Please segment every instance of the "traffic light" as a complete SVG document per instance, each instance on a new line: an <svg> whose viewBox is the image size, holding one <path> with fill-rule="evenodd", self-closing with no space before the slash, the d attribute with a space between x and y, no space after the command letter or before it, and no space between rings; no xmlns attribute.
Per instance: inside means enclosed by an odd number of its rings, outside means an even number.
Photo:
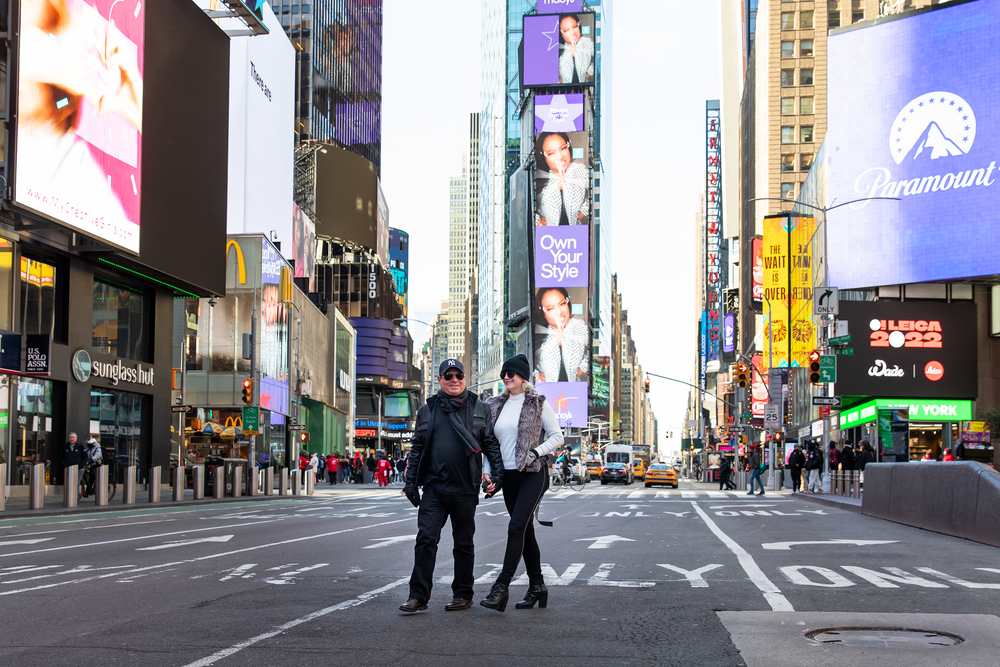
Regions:
<svg viewBox="0 0 1000 667"><path fill-rule="evenodd" d="M310 441L310 433L307 431L300 431L299 436L299 442L304 443Z"/></svg>
<svg viewBox="0 0 1000 667"><path fill-rule="evenodd" d="M748 368L746 364L741 362L736 365L735 381L740 388L747 388L749 385Z"/></svg>
<svg viewBox="0 0 1000 667"><path fill-rule="evenodd" d="M650 390L650 380L646 377L644 384L645 393L649 394Z"/></svg>
<svg viewBox="0 0 1000 667"><path fill-rule="evenodd" d="M813 350L808 354L809 366L809 382L815 385L821 384L820 380L821 354L819 350Z"/></svg>
<svg viewBox="0 0 1000 667"><path fill-rule="evenodd" d="M249 378L242 381L242 399L245 404L250 405L252 404L253 386L253 381Z"/></svg>

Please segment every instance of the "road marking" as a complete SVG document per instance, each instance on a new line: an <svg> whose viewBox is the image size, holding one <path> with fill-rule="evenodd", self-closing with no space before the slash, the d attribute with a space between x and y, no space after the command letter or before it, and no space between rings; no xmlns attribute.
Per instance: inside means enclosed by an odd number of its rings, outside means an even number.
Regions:
<svg viewBox="0 0 1000 667"><path fill-rule="evenodd" d="M581 572L585 564L581 563L574 563L568 566L562 575L558 575L554 569L548 563L541 563L542 574L547 586L567 586L571 584ZM528 577L527 573L523 573L518 579L514 581L512 585L524 585L529 583Z"/></svg>
<svg viewBox="0 0 1000 667"><path fill-rule="evenodd" d="M898 588L897 583L903 583L926 588L949 588L947 585L925 579L908 573L899 568L893 567L884 567L883 569L892 574L887 574L866 568L855 566L841 566L841 567L880 588Z"/></svg>
<svg viewBox="0 0 1000 667"><path fill-rule="evenodd" d="M710 506L710 509L723 509L735 507L752 507L756 508L763 507L773 507L776 503L758 504L741 503L739 504L715 505Z"/></svg>
<svg viewBox="0 0 1000 667"><path fill-rule="evenodd" d="M692 588L706 588L709 586L702 576L703 573L716 569L723 566L722 564L710 564L694 570L688 570L669 564L658 564L658 566L678 573L685 577L690 584Z"/></svg>
<svg viewBox="0 0 1000 667"><path fill-rule="evenodd" d="M374 549L386 547L392 544L403 542L408 542L414 539L416 535L404 535L402 536L383 538L376 538L369 541L378 542L376 543L362 548L364 549Z"/></svg>
<svg viewBox="0 0 1000 667"><path fill-rule="evenodd" d="M246 564L230 569L228 574L218 580L221 582L236 578L240 578L249 579L256 575L248 570L250 570L258 564L252 563L250 564Z"/></svg>
<svg viewBox="0 0 1000 667"><path fill-rule="evenodd" d="M148 551L160 550L197 544L204 543L224 543L229 541L235 536L231 534L229 535L218 536L188 540L167 542L161 545L135 549L137 550Z"/></svg>
<svg viewBox="0 0 1000 667"><path fill-rule="evenodd" d="M291 567L298 565L298 563L287 563L289 564L280 565L275 567L269 568L265 571L279 571Z"/></svg>
<svg viewBox="0 0 1000 667"><path fill-rule="evenodd" d="M690 512L688 511L680 512L664 511L663 513L671 514L676 516L678 517L682 517L688 513Z"/></svg>
<svg viewBox="0 0 1000 667"><path fill-rule="evenodd" d="M771 582L758 566L750 554L721 530L712 519L700 506L697 502L691 502L692 506L713 533L736 555L739 562L750 579L763 594L765 599L770 605L773 611L795 611L791 604L776 585Z"/></svg>
<svg viewBox="0 0 1000 667"><path fill-rule="evenodd" d="M976 589L1000 589L1000 583L979 583L966 581L930 568L924 567L916 567L917 570L940 578L955 585Z"/></svg>
<svg viewBox="0 0 1000 667"><path fill-rule="evenodd" d="M838 539L830 539L832 540L808 541L795 541L783 542L763 543L762 548L766 550L791 550L791 547L797 545L842 545L867 546L897 543L899 541L877 540L860 540Z"/></svg>
<svg viewBox="0 0 1000 667"><path fill-rule="evenodd" d="M592 538L582 538L574 540L576 541L594 541L588 548L591 549L608 549L613 542L624 541L634 542L635 540L614 535L610 535L608 536L604 536Z"/></svg>
<svg viewBox="0 0 1000 667"><path fill-rule="evenodd" d="M615 563L603 563L599 565L598 571L587 581L588 585L595 586L602 586L628 588L645 588L655 586L655 582L643 581L609 581L608 579L611 569L615 568Z"/></svg>
<svg viewBox="0 0 1000 667"><path fill-rule="evenodd" d="M0 542L0 546L23 545L31 545L53 540L54 538L46 538L23 540L8 541Z"/></svg>
<svg viewBox="0 0 1000 667"><path fill-rule="evenodd" d="M327 562L314 565L295 570L281 573L281 574L271 578L265 579L265 583L279 585L292 584L296 583L291 579L297 575L329 565Z"/></svg>
<svg viewBox="0 0 1000 667"><path fill-rule="evenodd" d="M854 586L855 584L842 575L830 569L818 566L803 565L783 566L778 569L795 585L834 588L838 588ZM814 581L805 576L801 571L806 570L813 572L827 580L827 583Z"/></svg>
<svg viewBox="0 0 1000 667"><path fill-rule="evenodd" d="M31 537L37 535L50 534L68 532L70 531L67 529L59 529L61 530L44 531L40 531L36 532L6 535L0 536L0 539L4 539L14 537Z"/></svg>

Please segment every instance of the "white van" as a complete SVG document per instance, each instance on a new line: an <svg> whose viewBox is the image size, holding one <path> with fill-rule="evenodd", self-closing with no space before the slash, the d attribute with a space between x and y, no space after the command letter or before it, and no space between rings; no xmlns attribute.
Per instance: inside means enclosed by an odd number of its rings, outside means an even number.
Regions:
<svg viewBox="0 0 1000 667"><path fill-rule="evenodd" d="M634 460L634 455L632 447L628 445L607 445L604 449L604 454L603 458L605 463L622 463L626 465L627 469L631 470Z"/></svg>

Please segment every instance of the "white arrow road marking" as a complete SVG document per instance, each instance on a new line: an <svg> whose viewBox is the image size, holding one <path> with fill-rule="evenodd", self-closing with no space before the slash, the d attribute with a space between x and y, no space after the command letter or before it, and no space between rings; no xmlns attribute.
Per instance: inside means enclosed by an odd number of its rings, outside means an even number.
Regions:
<svg viewBox="0 0 1000 667"><path fill-rule="evenodd" d="M710 564L694 570L688 570L669 564L658 564L658 566L678 573L686 578L693 588L704 588L709 586L702 576L703 573L722 567L722 564Z"/></svg>
<svg viewBox="0 0 1000 667"><path fill-rule="evenodd" d="M276 577L265 579L265 583L279 585L292 584L296 583L292 579L297 575L329 565L328 563L322 563L302 568L295 570L282 573Z"/></svg>
<svg viewBox="0 0 1000 667"><path fill-rule="evenodd" d="M194 539L190 540L168 542L164 544L155 546L135 549L146 551L159 550L185 546L202 543L226 543L235 536L231 534L229 535Z"/></svg>
<svg viewBox="0 0 1000 667"><path fill-rule="evenodd" d="M573 582L582 570L585 564L581 563L574 563L569 566L560 577L548 563L543 563L540 567L547 586L568 586ZM525 585L529 583L528 577L527 573L523 573L518 579L513 582L513 585Z"/></svg>
<svg viewBox="0 0 1000 667"><path fill-rule="evenodd" d="M611 544L618 541L635 541L635 540L614 535L607 536L604 536L592 538L582 538L574 540L576 541L593 541L594 543L587 548L592 549L608 549Z"/></svg>
<svg viewBox="0 0 1000 667"><path fill-rule="evenodd" d="M20 540L12 541L4 541L0 542L0 546L23 545L31 545L36 544L55 539L56 538L41 538L39 539Z"/></svg>
<svg viewBox="0 0 1000 667"><path fill-rule="evenodd" d="M615 564L613 563L603 563L599 565L598 571L588 580L588 585L595 586L604 586L628 588L645 588L655 586L655 582L643 581L609 581L608 577Z"/></svg>
<svg viewBox="0 0 1000 667"><path fill-rule="evenodd" d="M384 538L377 538L369 541L377 542L376 543L362 548L367 549L374 549L386 547L392 544L411 541L415 539L415 535L405 535L401 536Z"/></svg>
<svg viewBox="0 0 1000 667"><path fill-rule="evenodd" d="M791 550L791 547L797 545L835 545L842 544L858 546L867 546L897 543L899 541L879 540L860 540L838 539L831 540L809 541L795 541L783 542L763 543L762 548L766 550Z"/></svg>

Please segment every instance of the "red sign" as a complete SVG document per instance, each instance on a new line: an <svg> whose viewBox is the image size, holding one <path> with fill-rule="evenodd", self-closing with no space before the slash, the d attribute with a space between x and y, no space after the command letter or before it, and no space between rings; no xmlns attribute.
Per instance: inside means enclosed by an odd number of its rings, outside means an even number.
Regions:
<svg viewBox="0 0 1000 667"><path fill-rule="evenodd" d="M377 429L355 429L355 437L377 437Z"/></svg>

